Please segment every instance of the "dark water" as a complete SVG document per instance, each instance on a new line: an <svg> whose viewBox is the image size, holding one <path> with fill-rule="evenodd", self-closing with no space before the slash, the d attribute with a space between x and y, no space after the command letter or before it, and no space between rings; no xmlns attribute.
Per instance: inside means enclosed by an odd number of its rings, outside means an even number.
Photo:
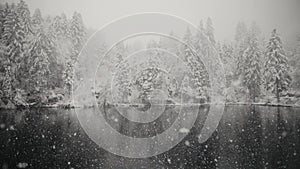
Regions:
<svg viewBox="0 0 300 169"><path fill-rule="evenodd" d="M182 168L214 168L227 169L239 168L243 169L264 168L268 168L272 169L279 168L300 169L300 108L292 108L263 107L239 106L230 106L225 108L225 111L217 129L205 143L199 144L197 134L200 130L199 126L195 126L190 132L185 139L172 149L162 154L152 157L144 159L133 159L116 156L102 149L89 138L80 125L74 110L61 110L41 109L17 111L0 111L0 167L5 168L61 168L82 168L86 169L93 168Z"/></svg>

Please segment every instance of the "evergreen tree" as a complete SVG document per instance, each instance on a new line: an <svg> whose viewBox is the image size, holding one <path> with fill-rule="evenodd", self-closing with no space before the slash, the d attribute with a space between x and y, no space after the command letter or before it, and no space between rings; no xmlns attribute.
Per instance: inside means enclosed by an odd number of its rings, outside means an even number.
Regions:
<svg viewBox="0 0 300 169"><path fill-rule="evenodd" d="M79 53L80 52L84 42L85 42L86 32L82 19L81 14L74 12L70 25L70 35L72 43L72 51L71 56L73 60L76 60ZM64 22L64 19L63 20Z"/></svg>
<svg viewBox="0 0 300 169"><path fill-rule="evenodd" d="M300 58L299 60L300 56L300 36L298 36L296 47L294 52L293 55L292 59L290 60L290 64L292 68L293 66L293 83L292 85L294 89L299 90L300 90Z"/></svg>
<svg viewBox="0 0 300 169"><path fill-rule="evenodd" d="M205 36L206 32L203 25L203 21L201 20L199 24L198 29L196 33L194 40L193 38L194 44L194 45L196 49L199 54L206 55L207 50L208 46L207 40Z"/></svg>
<svg viewBox="0 0 300 169"><path fill-rule="evenodd" d="M0 36L4 31L4 26L5 18L8 13L9 9L9 6L7 2L5 5L6 6L1 6L0 9Z"/></svg>
<svg viewBox="0 0 300 169"><path fill-rule="evenodd" d="M6 12L8 12L4 20L3 30L3 34L1 34L1 41L4 46L5 50L5 58L7 65L4 66L6 67L10 67L9 71L12 82L8 83L12 85L12 89L13 91L16 89L18 82L20 79L17 77L19 73L18 71L22 64L24 53L25 33L24 28L17 13L16 12L16 8L13 4L8 11Z"/></svg>
<svg viewBox="0 0 300 169"><path fill-rule="evenodd" d="M68 31L70 31L69 22L65 13L62 13L60 17L60 32L62 36L70 36L70 32ZM82 31L85 31L83 27L83 23L81 17L81 16L78 12L77 16L78 14L78 18L80 21ZM85 36L85 32L82 33L84 34L83 37Z"/></svg>
<svg viewBox="0 0 300 169"><path fill-rule="evenodd" d="M208 40L205 36L205 30L203 25L203 21L201 20L198 27L195 37L193 39L194 46L196 51L198 54L196 58L197 63L198 67L199 74L201 74L201 79L203 86L207 88L209 85L209 76L205 66L199 55L206 56L207 56L209 48L209 45Z"/></svg>
<svg viewBox="0 0 300 169"><path fill-rule="evenodd" d="M216 45L216 43L214 35L214 30L212 21L210 17L207 19L205 32L208 38L212 45Z"/></svg>
<svg viewBox="0 0 300 169"><path fill-rule="evenodd" d="M36 9L35 9L34 13L31 19L32 24L35 29L37 29L41 26L42 26L43 19L42 16L41 12L39 8L38 8Z"/></svg>
<svg viewBox="0 0 300 169"><path fill-rule="evenodd" d="M7 99L12 100L13 96L12 91L12 85L13 81L11 77L10 66L6 66L8 67L5 67L4 77L3 81L2 86L3 97Z"/></svg>
<svg viewBox="0 0 300 169"><path fill-rule="evenodd" d="M237 26L236 27L235 39L236 43L238 43L242 41L243 41L246 36L247 30L247 28L244 22L238 22Z"/></svg>
<svg viewBox="0 0 300 169"><path fill-rule="evenodd" d="M123 43L122 42L116 45L116 56L115 56L117 60L116 59L115 74L115 79L118 97L118 101L125 102L127 102L131 92L130 85L130 79L129 75L130 75L129 65L126 59L125 60L126 54L126 49Z"/></svg>
<svg viewBox="0 0 300 169"><path fill-rule="evenodd" d="M77 59L82 47L85 40L86 35L86 31L82 20L81 14L74 12L74 13L71 20L69 29L69 33L71 41L71 50L69 58L67 58L67 61L64 73L66 89L67 89L69 94L71 94L71 91L72 85L74 81L75 76L74 71L75 64L77 63Z"/></svg>
<svg viewBox="0 0 300 169"><path fill-rule="evenodd" d="M68 59L65 64L64 67L63 77L65 86L65 89L68 95L71 96L73 81L74 83L74 67L73 60L70 59L72 58L68 58Z"/></svg>
<svg viewBox="0 0 300 169"><path fill-rule="evenodd" d="M37 30L37 33L33 40L30 44L29 46L30 66L31 66L29 70L31 83L33 88L30 89L35 92L42 93L46 90L48 89L48 80L50 71L49 70L49 60L51 53L51 49L50 47L52 42L51 41L47 36L43 29L41 28Z"/></svg>
<svg viewBox="0 0 300 169"><path fill-rule="evenodd" d="M23 30L25 34L29 34L27 33L32 32L31 23L30 12L28 7L24 0L20 0L20 1L17 5L16 13L17 13L19 21L19 23Z"/></svg>
<svg viewBox="0 0 300 169"><path fill-rule="evenodd" d="M197 96L203 95L205 91L204 88L207 87L205 83L207 81L207 77L204 70L203 71L204 66L200 59L195 56L194 52L189 48L193 45L192 34L189 28L187 28L186 32L183 38L183 40L186 44L183 45L183 57L187 65L190 69L192 73L192 80L196 89L198 92Z"/></svg>
<svg viewBox="0 0 300 169"><path fill-rule="evenodd" d="M260 62L261 60L260 55L261 57L257 36L254 28L253 26L250 34L247 40L247 47L243 54L243 58L245 59L244 63L243 84L248 90L251 98L253 102L255 102L255 98L260 95L261 74Z"/></svg>
<svg viewBox="0 0 300 169"><path fill-rule="evenodd" d="M234 61L234 48L232 44L230 43L221 43L223 44L218 43L217 48L219 52L220 58L222 61L225 71L227 85L228 87L230 86L233 79L235 65Z"/></svg>
<svg viewBox="0 0 300 169"><path fill-rule="evenodd" d="M246 25L242 22L239 22L236 29L236 33L235 38L236 42L235 51L235 59L236 67L235 74L237 77L241 77L244 71L243 68L244 70L245 59L242 57L244 56L243 54L247 47L247 29Z"/></svg>
<svg viewBox="0 0 300 169"><path fill-rule="evenodd" d="M281 96L283 92L287 91L289 86L291 82L291 78L289 74L289 66L287 63L287 58L282 46L282 42L280 37L277 32L275 28L272 32L271 37L268 42L265 56L266 56L265 70L264 75L265 75L266 89L270 91L275 94L276 94L277 101L279 104L280 100L280 96Z"/></svg>

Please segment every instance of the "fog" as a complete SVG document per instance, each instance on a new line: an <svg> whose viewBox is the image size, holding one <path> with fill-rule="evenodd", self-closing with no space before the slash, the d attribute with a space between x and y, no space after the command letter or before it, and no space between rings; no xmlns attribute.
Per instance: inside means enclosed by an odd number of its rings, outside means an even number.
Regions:
<svg viewBox="0 0 300 169"><path fill-rule="evenodd" d="M220 0L191 0L187 1L181 0L153 0L149 1L143 0L128 0L124 1L110 0L63 0L26 0L26 1L32 13L35 8L40 8L44 15L56 15L65 12L69 18L75 10L81 13L84 21L88 28L96 29L115 19L135 13L146 12L159 12L173 14L184 18L196 25L198 25L200 19L206 20L207 17L211 17L214 25L216 39L220 41L225 41L233 39L236 25L238 21L244 21L249 25L254 21L256 22L265 36L269 36L273 28L277 28L283 38L287 41L294 41L300 34L300 24L299 20L300 14L300 0L253 0L249 1L243 0L228 0L224 1ZM13 2L10 0L3 0L9 2ZM18 2L18 0L13 1Z"/></svg>

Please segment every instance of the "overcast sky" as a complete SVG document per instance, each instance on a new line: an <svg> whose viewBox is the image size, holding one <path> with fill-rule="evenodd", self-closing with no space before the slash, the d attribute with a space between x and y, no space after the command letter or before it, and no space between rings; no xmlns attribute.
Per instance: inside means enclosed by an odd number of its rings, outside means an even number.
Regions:
<svg viewBox="0 0 300 169"><path fill-rule="evenodd" d="M273 28L277 28L282 36L291 40L300 34L300 0L26 0L32 12L36 8L40 8L43 15L55 15L64 12L69 17L72 15L73 11L77 11L82 14L84 21L88 28L92 28L96 29L114 19L127 15L140 12L159 12L168 13L182 17L197 25L198 25L200 19L212 18L215 30L215 35L218 40L233 40L236 25L238 21L245 21L249 26L254 20L268 38ZM4 0L10 2L18 2L18 0Z"/></svg>

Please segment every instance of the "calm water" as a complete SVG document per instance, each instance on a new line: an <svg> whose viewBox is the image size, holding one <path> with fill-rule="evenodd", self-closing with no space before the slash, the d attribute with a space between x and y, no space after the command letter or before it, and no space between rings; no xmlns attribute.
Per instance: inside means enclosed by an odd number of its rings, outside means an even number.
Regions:
<svg viewBox="0 0 300 169"><path fill-rule="evenodd" d="M227 169L239 168L243 169L264 168L271 168L269 169L281 168L300 169L300 108L287 108L243 106L227 106L217 129L205 143L199 144L197 135L202 127L198 125L194 126L185 139L172 149L162 154L150 158L142 159L133 159L116 156L108 152L101 148L90 139L80 125L74 110L67 110L41 109L17 111L0 111L0 167L5 168L61 168L82 168L86 169L93 168L182 168L214 168ZM143 134L137 131L140 137L146 137ZM197 124L203 120L199 117Z"/></svg>

